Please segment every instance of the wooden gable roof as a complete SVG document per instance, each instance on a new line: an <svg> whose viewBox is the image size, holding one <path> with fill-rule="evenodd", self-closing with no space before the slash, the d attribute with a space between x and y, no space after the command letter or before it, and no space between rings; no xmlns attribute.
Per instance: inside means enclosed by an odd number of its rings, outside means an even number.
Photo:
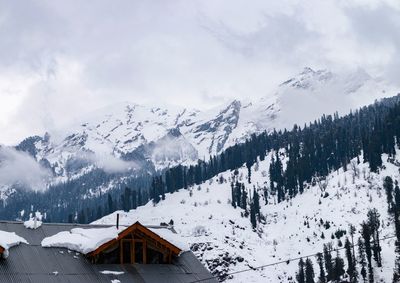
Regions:
<svg viewBox="0 0 400 283"><path fill-rule="evenodd" d="M144 226L138 222L137 222L132 225L128 227L124 230L119 233L117 238L113 239L108 242L103 244L95 250L86 255L90 257L95 256L129 235L135 232L135 231L139 231L144 234L148 237L164 246L168 249L176 256L180 254L182 250L173 244L168 241L164 239L148 228Z"/></svg>

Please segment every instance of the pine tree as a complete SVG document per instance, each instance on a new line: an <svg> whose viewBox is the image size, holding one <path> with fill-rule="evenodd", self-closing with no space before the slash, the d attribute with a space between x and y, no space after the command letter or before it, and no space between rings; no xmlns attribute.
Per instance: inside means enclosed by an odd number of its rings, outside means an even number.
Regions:
<svg viewBox="0 0 400 283"><path fill-rule="evenodd" d="M384 180L383 186L385 190L387 198L388 206L389 213L392 209L393 205L393 181L391 177L390 176L386 176Z"/></svg>
<svg viewBox="0 0 400 283"><path fill-rule="evenodd" d="M349 227L349 233L351 237L351 243L353 254L353 265L356 266L356 257L354 241L354 236L356 232L356 229L354 225L350 224Z"/></svg>
<svg viewBox="0 0 400 283"><path fill-rule="evenodd" d="M400 210L400 189L398 185L396 185L395 188L395 205L394 203L395 208L394 208L399 214Z"/></svg>
<svg viewBox="0 0 400 283"><path fill-rule="evenodd" d="M361 230L364 241L365 252L367 257L368 265L368 273L369 281L370 283L373 282L373 271L371 258L372 258L371 239L370 227L369 227L368 223L364 222L360 225L362 225L362 230Z"/></svg>
<svg viewBox="0 0 400 283"><path fill-rule="evenodd" d="M125 186L123 197L123 210L127 212L128 211L130 210L131 206L131 192L130 188L126 187Z"/></svg>
<svg viewBox="0 0 400 283"><path fill-rule="evenodd" d="M250 219L252 226L253 230L254 229L258 226L257 225L256 215L254 202L251 202L250 205Z"/></svg>
<svg viewBox="0 0 400 283"><path fill-rule="evenodd" d="M163 185L162 181L161 176L157 177L154 177L152 182L151 189L151 197L153 201L154 204L157 204L161 199L161 192L163 195Z"/></svg>
<svg viewBox="0 0 400 283"><path fill-rule="evenodd" d="M241 208L243 208L242 203L241 184L237 181L236 180L236 184L235 188L236 194L235 194L236 196L237 206Z"/></svg>
<svg viewBox="0 0 400 283"><path fill-rule="evenodd" d="M296 275L296 280L297 278L298 283L305 283L305 279L304 262L302 258L301 258L298 265L299 267L298 273Z"/></svg>
<svg viewBox="0 0 400 283"><path fill-rule="evenodd" d="M232 181L231 186L231 197L232 199L231 204L235 209L236 207L236 193L234 184Z"/></svg>
<svg viewBox="0 0 400 283"><path fill-rule="evenodd" d="M314 278L315 274L314 273L313 264L311 260L312 259L307 258L306 260L305 267L305 283L314 283Z"/></svg>
<svg viewBox="0 0 400 283"><path fill-rule="evenodd" d="M68 223L73 223L74 222L73 219L73 214L70 213L68 216Z"/></svg>
<svg viewBox="0 0 400 283"><path fill-rule="evenodd" d="M265 205L269 204L268 203L268 191L266 187L264 187L263 192L265 201Z"/></svg>
<svg viewBox="0 0 400 283"><path fill-rule="evenodd" d="M96 219L100 219L103 215L102 208L101 204L100 206L99 204L97 208Z"/></svg>
<svg viewBox="0 0 400 283"><path fill-rule="evenodd" d="M110 193L108 193L108 212L110 215L113 211L114 213L114 206L112 197Z"/></svg>
<svg viewBox="0 0 400 283"><path fill-rule="evenodd" d="M254 186L253 195L253 203L255 214L257 215L258 219L259 221L260 219L260 207L259 196L257 191L255 187Z"/></svg>
<svg viewBox="0 0 400 283"><path fill-rule="evenodd" d="M374 257L374 259L377 263L377 266L380 267L382 266L381 251L379 236L380 221L379 217L381 217L376 208L374 208L369 210L367 214L368 218L368 224L370 228L370 232L373 239L373 244L372 249Z"/></svg>
<svg viewBox="0 0 400 283"><path fill-rule="evenodd" d="M354 258L352 252L352 246L348 238L346 236L345 244L346 256L348 264L347 273L350 277L350 282L352 283L357 282L357 273L355 265Z"/></svg>
<svg viewBox="0 0 400 283"><path fill-rule="evenodd" d="M326 283L325 273L324 266L324 259L322 253L318 253L317 256L317 260L319 267L320 271L319 280L320 283Z"/></svg>
<svg viewBox="0 0 400 283"><path fill-rule="evenodd" d="M393 283L397 283L400 282L400 243L397 239L396 241L395 246L395 252L396 256L395 261L395 265L393 275Z"/></svg>
<svg viewBox="0 0 400 283"><path fill-rule="evenodd" d="M360 236L360 238L358 240L358 248L359 260L358 260L361 266L361 270L360 273L363 279L364 283L368 280L366 280L367 276L367 263L366 259L365 246L363 241Z"/></svg>
<svg viewBox="0 0 400 283"><path fill-rule="evenodd" d="M144 203L142 193L140 188L137 193L138 194L137 196L137 200L138 206L140 206L144 205Z"/></svg>
<svg viewBox="0 0 400 283"><path fill-rule="evenodd" d="M138 205L137 196L137 192L135 191L133 191L131 195L131 197L132 209L136 209Z"/></svg>
<svg viewBox="0 0 400 283"><path fill-rule="evenodd" d="M332 244L330 243L326 244L324 244L323 250L325 265L326 272L327 274L327 281L329 281L333 279L333 272L334 274L333 265L331 252L332 250Z"/></svg>
<svg viewBox="0 0 400 283"><path fill-rule="evenodd" d="M251 183L251 165L252 165L250 161L247 161L246 164L246 166L248 170L248 183Z"/></svg>
<svg viewBox="0 0 400 283"><path fill-rule="evenodd" d="M245 210L246 212L247 210L247 192L245 188L244 184L242 184L242 188L241 197L242 198L241 203L241 208Z"/></svg>
<svg viewBox="0 0 400 283"><path fill-rule="evenodd" d="M344 261L340 256L339 251L337 251L337 253L336 257L334 261L333 272L333 280L337 281L335 282L340 282L340 280L341 276L345 273L344 266Z"/></svg>
<svg viewBox="0 0 400 283"><path fill-rule="evenodd" d="M395 283L400 282L400 222L399 218L400 216L399 212L398 207L400 203L400 191L398 186L396 184L395 193L395 197L394 214L395 230L396 234L395 251L396 258L395 259L395 264L393 276L393 283Z"/></svg>
<svg viewBox="0 0 400 283"><path fill-rule="evenodd" d="M78 214L78 223L83 224L87 223L86 222L86 216L85 211L83 208Z"/></svg>
<svg viewBox="0 0 400 283"><path fill-rule="evenodd" d="M279 204L281 202L284 201L285 197L285 193L284 192L283 187L279 182L277 185L276 191L277 189L277 198Z"/></svg>
<svg viewBox="0 0 400 283"><path fill-rule="evenodd" d="M161 199L164 200L165 200L165 185L162 179L162 176L160 176L159 186L159 190L161 195ZM175 183L174 182L173 191L176 191Z"/></svg>

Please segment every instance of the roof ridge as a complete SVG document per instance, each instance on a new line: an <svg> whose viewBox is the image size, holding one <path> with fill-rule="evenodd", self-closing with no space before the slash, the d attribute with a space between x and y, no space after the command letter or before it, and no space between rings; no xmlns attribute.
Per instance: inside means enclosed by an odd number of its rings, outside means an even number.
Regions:
<svg viewBox="0 0 400 283"><path fill-rule="evenodd" d="M43 222L42 225L46 225L48 226L52 225L59 226L74 226L99 227L111 227L116 225L104 224L89 224L71 223L61 223L47 222ZM25 221L20 221L4 220L0 220L0 224L23 224L24 222Z"/></svg>
<svg viewBox="0 0 400 283"><path fill-rule="evenodd" d="M42 225L49 226L67 226L88 227L108 227L117 226L114 224L93 224L87 223L89 224L71 223L67 223L47 222L42 222ZM173 226L169 225L141 225L147 228L160 229L166 229L171 231L176 234L177 233ZM24 224L24 221L10 220L0 220L0 224ZM131 226L128 224L120 224L120 226L127 227Z"/></svg>

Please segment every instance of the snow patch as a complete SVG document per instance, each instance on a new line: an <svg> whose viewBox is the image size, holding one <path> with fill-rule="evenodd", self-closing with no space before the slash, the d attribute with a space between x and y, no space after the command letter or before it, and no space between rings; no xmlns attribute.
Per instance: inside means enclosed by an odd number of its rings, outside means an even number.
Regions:
<svg viewBox="0 0 400 283"><path fill-rule="evenodd" d="M35 216L30 215L30 219L24 222L24 226L28 229L35 229L39 228L42 224L42 215L39 211L35 212Z"/></svg>
<svg viewBox="0 0 400 283"><path fill-rule="evenodd" d="M24 238L23 238L17 235L16 233L12 232L0 231L0 246L4 248L5 250L3 253L3 258L7 258L9 254L9 250L11 247L19 245L21 243L29 244L28 243Z"/></svg>
<svg viewBox="0 0 400 283"><path fill-rule="evenodd" d="M42 221L38 221L36 218L32 218L24 222L24 226L28 229L36 229L38 228L42 225Z"/></svg>
<svg viewBox="0 0 400 283"><path fill-rule="evenodd" d="M190 249L190 248L187 243L179 234L175 233L169 229L165 228L150 228L148 229L155 233L162 238L167 241L184 251L186 251Z"/></svg>
<svg viewBox="0 0 400 283"><path fill-rule="evenodd" d="M121 275L125 273L122 271L116 271L104 270L99 272L106 275Z"/></svg>

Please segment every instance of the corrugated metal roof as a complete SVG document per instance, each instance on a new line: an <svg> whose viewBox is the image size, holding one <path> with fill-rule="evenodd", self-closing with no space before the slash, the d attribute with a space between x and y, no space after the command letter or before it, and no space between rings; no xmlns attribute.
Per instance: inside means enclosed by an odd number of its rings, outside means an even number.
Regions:
<svg viewBox="0 0 400 283"><path fill-rule="evenodd" d="M30 282L34 283L59 282L68 282L72 283L89 282L106 282L110 283L112 279L117 279L123 282L135 282L139 283L150 282L155 283L160 282L169 282L186 283L198 280L213 277L191 252L183 252L171 265L151 264L144 265L144 264L125 265L115 264L92 264L81 254L62 248L45 248L41 247L41 242L43 238L50 236L62 231L68 231L76 227L88 228L101 227L108 227L103 225L88 225L43 223L38 229L33 230L25 228L22 222L0 222L0 230L10 232L14 232L28 241L30 245L22 244L10 249L10 253L8 258L4 260L0 260L0 282ZM105 270L118 271L123 271L124 273L120 275L109 275L100 273ZM201 282L217 282L216 278Z"/></svg>

